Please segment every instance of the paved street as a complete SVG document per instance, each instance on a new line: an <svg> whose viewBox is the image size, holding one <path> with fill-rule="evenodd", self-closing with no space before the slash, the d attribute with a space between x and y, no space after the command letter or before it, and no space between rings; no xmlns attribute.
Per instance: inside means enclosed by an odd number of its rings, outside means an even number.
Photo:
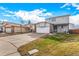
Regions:
<svg viewBox="0 0 79 59"><path fill-rule="evenodd" d="M26 33L26 34L12 35L13 36L0 37L0 56L19 56L21 55L17 52L17 48L24 44L26 44L40 37L45 35L46 34L42 34L30 33Z"/></svg>

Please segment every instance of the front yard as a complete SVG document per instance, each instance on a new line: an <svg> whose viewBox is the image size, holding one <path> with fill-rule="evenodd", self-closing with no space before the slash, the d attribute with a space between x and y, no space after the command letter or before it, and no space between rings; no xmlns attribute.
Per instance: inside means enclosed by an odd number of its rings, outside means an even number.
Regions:
<svg viewBox="0 0 79 59"><path fill-rule="evenodd" d="M40 38L39 39L32 42L28 44L26 44L18 48L18 52L19 51L21 55L26 55L29 53L27 52L33 49L37 49L40 51L38 52L33 54L33 56L68 56L75 55L79 55L79 34L56 34L54 35L48 35L44 37Z"/></svg>

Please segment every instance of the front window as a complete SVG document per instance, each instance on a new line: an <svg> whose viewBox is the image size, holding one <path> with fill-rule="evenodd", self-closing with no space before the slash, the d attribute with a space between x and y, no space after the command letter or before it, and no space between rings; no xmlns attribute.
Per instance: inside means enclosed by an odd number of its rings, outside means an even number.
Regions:
<svg viewBox="0 0 79 59"><path fill-rule="evenodd" d="M60 27L63 28L63 25Z"/></svg>

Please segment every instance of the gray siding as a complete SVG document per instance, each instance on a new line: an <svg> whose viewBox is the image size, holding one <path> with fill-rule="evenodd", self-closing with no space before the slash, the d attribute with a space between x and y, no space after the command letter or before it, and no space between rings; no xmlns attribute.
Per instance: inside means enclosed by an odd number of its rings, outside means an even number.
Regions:
<svg viewBox="0 0 79 59"><path fill-rule="evenodd" d="M59 17L54 17L47 19L48 21L49 22L53 24L69 24L69 16L63 16Z"/></svg>
<svg viewBox="0 0 79 59"><path fill-rule="evenodd" d="M50 24L50 33L53 33L54 31L53 24Z"/></svg>
<svg viewBox="0 0 79 59"><path fill-rule="evenodd" d="M60 25L58 26L57 27L57 32L59 33L66 32L66 34L69 30L69 26L67 25Z"/></svg>

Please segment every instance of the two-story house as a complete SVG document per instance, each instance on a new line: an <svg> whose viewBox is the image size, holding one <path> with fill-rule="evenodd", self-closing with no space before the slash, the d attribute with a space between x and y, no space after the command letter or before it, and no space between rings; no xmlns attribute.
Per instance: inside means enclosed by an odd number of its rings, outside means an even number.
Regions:
<svg viewBox="0 0 79 59"><path fill-rule="evenodd" d="M51 33L55 32L60 33L64 33L62 32L68 33L70 27L69 24L69 16L71 15L65 15L63 16L51 17L45 20L47 21L43 22L40 22L35 24L35 29L36 33Z"/></svg>

